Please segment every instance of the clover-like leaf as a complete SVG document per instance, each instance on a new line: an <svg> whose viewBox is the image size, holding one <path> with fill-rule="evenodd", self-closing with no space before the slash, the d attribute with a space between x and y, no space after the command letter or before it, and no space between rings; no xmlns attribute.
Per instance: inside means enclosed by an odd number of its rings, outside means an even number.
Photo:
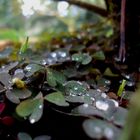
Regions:
<svg viewBox="0 0 140 140"><path fill-rule="evenodd" d="M88 86L82 83L83 82L75 81L69 81L64 84L65 90L66 95L76 95L81 96L86 94Z"/></svg>
<svg viewBox="0 0 140 140"><path fill-rule="evenodd" d="M38 136L33 139L34 140L51 140L51 137L47 135L40 135L42 136Z"/></svg>
<svg viewBox="0 0 140 140"><path fill-rule="evenodd" d="M38 100L40 99L29 99L22 101L16 108L16 112L19 116L24 117L28 116L32 114L35 108L36 108L40 101Z"/></svg>
<svg viewBox="0 0 140 140"><path fill-rule="evenodd" d="M30 117L29 118L30 123L34 123L38 121L38 119L39 121L42 116L43 112L43 101L41 98L38 102L38 104L36 104L36 106L33 111Z"/></svg>
<svg viewBox="0 0 140 140"><path fill-rule="evenodd" d="M30 93L32 92L27 89L11 89L13 90L8 90L6 93L6 97L12 102L18 104L20 103L20 99L25 99L31 96L32 93Z"/></svg>
<svg viewBox="0 0 140 140"><path fill-rule="evenodd" d="M18 140L32 140L31 136L27 133L23 132L19 132L17 136Z"/></svg>
<svg viewBox="0 0 140 140"><path fill-rule="evenodd" d="M6 72L0 72L0 82L4 84L5 87L9 87L11 80L11 76Z"/></svg>
<svg viewBox="0 0 140 140"><path fill-rule="evenodd" d="M20 103L20 99L14 94L12 94L10 90L7 90L6 93L6 98L13 103L18 104Z"/></svg>
<svg viewBox="0 0 140 140"><path fill-rule="evenodd" d="M82 64L85 65L89 64L92 60L92 58L89 54L85 53L86 54L83 54Z"/></svg>
<svg viewBox="0 0 140 140"><path fill-rule="evenodd" d="M65 98L61 92L56 92L49 94L44 97L46 100L59 106L69 106L69 105L65 100Z"/></svg>
<svg viewBox="0 0 140 140"><path fill-rule="evenodd" d="M93 100L92 101L91 97L87 96L66 96L66 100L69 102L74 103L85 103L92 104Z"/></svg>
<svg viewBox="0 0 140 140"><path fill-rule="evenodd" d="M53 72L49 69L47 69L47 81L50 86L55 87L57 85L56 80L56 79L53 74Z"/></svg>
<svg viewBox="0 0 140 140"><path fill-rule="evenodd" d="M66 78L62 73L52 69L48 68L47 71L47 81L50 86L54 87L58 84L57 83L63 84L66 80Z"/></svg>
<svg viewBox="0 0 140 140"><path fill-rule="evenodd" d="M92 59L92 57L87 53L82 53L84 54L80 53L75 53L77 54L73 54L72 57L72 61L80 62L81 64L86 65L90 63Z"/></svg>
<svg viewBox="0 0 140 140"><path fill-rule="evenodd" d="M82 62L83 58L83 54L81 53L75 53L77 54L73 54L72 57L72 61L81 62Z"/></svg>
<svg viewBox="0 0 140 140"><path fill-rule="evenodd" d="M85 132L90 138L95 139L100 139L105 138L109 140L118 140L120 136L120 129L105 121L97 119L87 119L89 120L85 120L83 124L83 127Z"/></svg>
<svg viewBox="0 0 140 140"><path fill-rule="evenodd" d="M118 74L114 74L111 70L110 68L106 68L106 69L103 75L105 76L114 77L120 76Z"/></svg>
<svg viewBox="0 0 140 140"><path fill-rule="evenodd" d="M28 65L23 69L27 72L26 75L28 77L32 75L36 72L40 71L40 70L44 69L44 67L40 65L36 64L30 64Z"/></svg>
<svg viewBox="0 0 140 140"><path fill-rule="evenodd" d="M124 126L127 116L128 112L128 110L124 108L120 107L116 108L116 110L113 114L111 118L114 123L115 124L120 126Z"/></svg>
<svg viewBox="0 0 140 140"><path fill-rule="evenodd" d="M105 56L103 51L97 51L99 52L95 52L92 56L95 60L105 60Z"/></svg>

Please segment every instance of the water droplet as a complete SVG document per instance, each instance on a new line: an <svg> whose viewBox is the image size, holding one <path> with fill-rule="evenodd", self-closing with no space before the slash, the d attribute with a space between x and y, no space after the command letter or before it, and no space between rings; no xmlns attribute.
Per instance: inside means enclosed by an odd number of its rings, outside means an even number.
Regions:
<svg viewBox="0 0 140 140"><path fill-rule="evenodd" d="M104 129L104 134L106 138L111 139L113 138L114 134L112 129L107 127L107 128Z"/></svg>
<svg viewBox="0 0 140 140"><path fill-rule="evenodd" d="M42 65L46 65L47 63L45 59L44 58L41 62Z"/></svg>
<svg viewBox="0 0 140 140"><path fill-rule="evenodd" d="M67 53L63 51L58 51L58 55L64 58L65 57L67 56Z"/></svg>
<svg viewBox="0 0 140 140"><path fill-rule="evenodd" d="M87 108L89 105L87 104L83 104L83 107Z"/></svg>
<svg viewBox="0 0 140 140"><path fill-rule="evenodd" d="M111 83L111 81L109 80L105 80L105 84L110 85Z"/></svg>
<svg viewBox="0 0 140 140"><path fill-rule="evenodd" d="M95 101L95 98L91 97L90 99L93 101Z"/></svg>
<svg viewBox="0 0 140 140"><path fill-rule="evenodd" d="M30 71L31 71L31 66L27 66L26 65L25 70Z"/></svg>
<svg viewBox="0 0 140 140"><path fill-rule="evenodd" d="M107 97L106 93L101 93L101 97L106 98L107 98Z"/></svg>
<svg viewBox="0 0 140 140"><path fill-rule="evenodd" d="M109 105L107 104L108 103L102 100L97 100L95 104L96 104L96 106L98 109L106 111L109 107Z"/></svg>
<svg viewBox="0 0 140 140"><path fill-rule="evenodd" d="M14 73L15 74L23 73L23 70L21 69L16 69Z"/></svg>
<svg viewBox="0 0 140 140"><path fill-rule="evenodd" d="M56 58L57 55L56 52L52 52L50 55L54 58Z"/></svg>
<svg viewBox="0 0 140 140"><path fill-rule="evenodd" d="M42 109L43 106L41 105L39 105L39 109Z"/></svg>
<svg viewBox="0 0 140 140"><path fill-rule="evenodd" d="M111 102L112 100L115 105L115 107L118 107L119 105L120 104L116 101L112 99L110 99Z"/></svg>
<svg viewBox="0 0 140 140"><path fill-rule="evenodd" d="M127 81L126 85L127 83L127 86L131 87L135 85L135 83L131 81Z"/></svg>
<svg viewBox="0 0 140 140"><path fill-rule="evenodd" d="M35 119L31 119L30 122L31 124L35 123Z"/></svg>
<svg viewBox="0 0 140 140"><path fill-rule="evenodd" d="M95 126L94 129L95 133L97 134L101 134L102 131L100 127Z"/></svg>
<svg viewBox="0 0 140 140"><path fill-rule="evenodd" d="M78 87L74 87L74 90L78 90Z"/></svg>

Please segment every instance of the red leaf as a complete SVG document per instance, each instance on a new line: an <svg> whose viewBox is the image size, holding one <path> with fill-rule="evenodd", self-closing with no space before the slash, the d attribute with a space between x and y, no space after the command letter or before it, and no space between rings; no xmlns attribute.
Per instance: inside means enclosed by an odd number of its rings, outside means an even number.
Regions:
<svg viewBox="0 0 140 140"><path fill-rule="evenodd" d="M6 116L1 119L3 124L8 125L9 126L13 124L14 120L13 118L9 116Z"/></svg>
<svg viewBox="0 0 140 140"><path fill-rule="evenodd" d="M6 105L4 104L6 103L0 103L0 115L4 110Z"/></svg>

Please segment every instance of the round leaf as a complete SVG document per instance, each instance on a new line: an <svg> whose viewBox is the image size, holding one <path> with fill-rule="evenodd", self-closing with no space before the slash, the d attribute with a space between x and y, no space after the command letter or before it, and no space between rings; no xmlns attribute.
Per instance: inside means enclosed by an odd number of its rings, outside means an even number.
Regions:
<svg viewBox="0 0 140 140"><path fill-rule="evenodd" d="M85 132L90 138L95 139L100 139L105 138L109 140L118 140L120 135L120 129L119 129L111 124L105 121L100 120L96 119L92 120L93 119L87 119L89 120L85 120L83 124L83 127Z"/></svg>
<svg viewBox="0 0 140 140"><path fill-rule="evenodd" d="M93 54L93 58L96 60L105 60L105 56L103 52L104 51L99 51Z"/></svg>
<svg viewBox="0 0 140 140"><path fill-rule="evenodd" d="M45 98L46 100L59 106L69 106L69 105L65 100L65 98L61 92L56 92L52 93L48 95L45 96Z"/></svg>
<svg viewBox="0 0 140 140"><path fill-rule="evenodd" d="M85 85L82 83L78 81L67 81L69 82L65 83L64 87L65 85L65 91L66 95L73 95L76 96L74 95L80 96L85 95L87 91L87 87L88 89L87 85Z"/></svg>
<svg viewBox="0 0 140 140"><path fill-rule="evenodd" d="M92 60L92 57L88 54L83 54L82 64L85 65L89 64Z"/></svg>
<svg viewBox="0 0 140 140"><path fill-rule="evenodd" d="M39 71L43 69L43 67L37 64L31 64L27 65L24 69L26 72L27 70L26 76L28 77L34 74L34 73Z"/></svg>
<svg viewBox="0 0 140 140"><path fill-rule="evenodd" d="M29 116L34 110L38 104L39 103L39 99L35 99L31 100L33 99L30 99L23 101L16 107L16 111L19 116L24 117Z"/></svg>
<svg viewBox="0 0 140 140"><path fill-rule="evenodd" d="M7 92L6 90L6 95L7 99L16 104L19 104L20 102L19 98L16 96L15 97L15 93L14 95L9 89Z"/></svg>
<svg viewBox="0 0 140 140"><path fill-rule="evenodd" d="M38 121L42 116L43 112L43 101L41 98L38 103L34 109L30 117L29 116L30 123L34 123Z"/></svg>
<svg viewBox="0 0 140 140"><path fill-rule="evenodd" d="M18 140L32 140L31 136L28 134L24 132L20 132L19 134L18 132L17 138L18 136Z"/></svg>
<svg viewBox="0 0 140 140"><path fill-rule="evenodd" d="M40 135L42 136L38 136L33 139L34 140L51 140L51 137L46 135Z"/></svg>

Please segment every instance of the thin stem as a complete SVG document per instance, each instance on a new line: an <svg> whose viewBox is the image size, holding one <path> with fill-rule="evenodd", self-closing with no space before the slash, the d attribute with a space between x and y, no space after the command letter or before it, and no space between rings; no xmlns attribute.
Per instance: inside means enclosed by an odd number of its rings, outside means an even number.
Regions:
<svg viewBox="0 0 140 140"><path fill-rule="evenodd" d="M126 0L122 0L121 3L121 14L120 29L120 44L119 55L119 59L123 61L124 63L125 59L126 50L125 45L125 18L126 4Z"/></svg>

